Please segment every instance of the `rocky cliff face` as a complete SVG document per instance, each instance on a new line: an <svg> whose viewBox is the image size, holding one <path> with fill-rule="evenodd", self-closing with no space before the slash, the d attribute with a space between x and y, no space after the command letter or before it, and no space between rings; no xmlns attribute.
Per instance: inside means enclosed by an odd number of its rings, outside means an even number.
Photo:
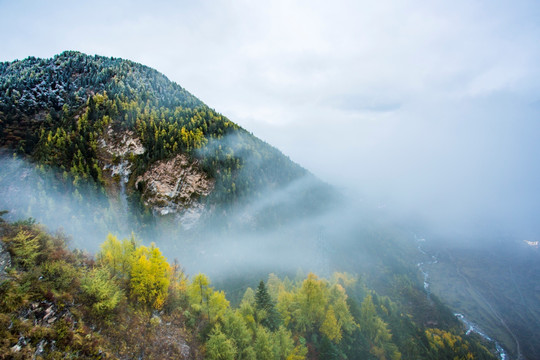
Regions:
<svg viewBox="0 0 540 360"><path fill-rule="evenodd" d="M197 221L205 209L202 199L210 194L214 188L214 180L209 178L207 174L201 169L197 161L190 159L186 154L179 154L172 158L155 162L141 175L129 182L133 171L134 160L136 156L144 154L146 150L133 131L126 130L115 131L111 126L99 141L100 159L105 180L112 187L118 187L123 202L127 191L141 191L145 205L151 208L155 215L168 215L173 214L184 226L189 227ZM132 188L127 187L128 183L134 184Z"/></svg>
<svg viewBox="0 0 540 360"><path fill-rule="evenodd" d="M214 188L214 180L210 179L201 169L198 163L189 159L185 154L178 154L174 158L158 161L151 165L149 169L141 176L136 179L135 187L141 190L145 201L145 205L149 206L157 213L161 215L173 214L177 214L181 221L186 226L193 224L202 214L204 210L204 206L201 200L210 194Z"/></svg>
<svg viewBox="0 0 540 360"><path fill-rule="evenodd" d="M100 158L104 173L109 178L119 177L120 184L124 185L128 182L132 169L133 156L145 154L145 150L139 138L136 137L134 132L129 130L125 130L117 132L111 127L109 127L104 137L99 140Z"/></svg>

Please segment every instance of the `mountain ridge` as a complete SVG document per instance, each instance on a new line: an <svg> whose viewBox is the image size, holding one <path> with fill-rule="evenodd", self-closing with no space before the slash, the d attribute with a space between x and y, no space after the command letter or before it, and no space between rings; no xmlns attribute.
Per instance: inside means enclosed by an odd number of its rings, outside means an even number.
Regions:
<svg viewBox="0 0 540 360"><path fill-rule="evenodd" d="M153 191L145 187L147 183L136 180L145 177L145 172L157 161L175 158L179 153L188 156L190 166L195 164L216 183L210 193L193 192L187 196L194 198L173 206L188 207L194 199L196 203L231 204L245 198L261 196L265 189L280 187L306 176L316 179L310 173L284 155L277 149L257 138L222 115L216 112L176 83L172 82L156 70L129 60L86 55L76 51L66 51L50 59L28 58L0 64L0 146L13 149L30 157L38 163L58 168L65 180L69 179L75 189L81 181L125 189L129 195L137 194L145 205L156 203L155 199L144 198ZM118 133L126 141L140 144L138 153L125 151L121 154L111 147L107 156L102 156L106 141ZM321 187L322 183L314 180L313 186ZM165 212L156 207L154 213ZM121 176L118 171L119 166L123 169Z"/></svg>

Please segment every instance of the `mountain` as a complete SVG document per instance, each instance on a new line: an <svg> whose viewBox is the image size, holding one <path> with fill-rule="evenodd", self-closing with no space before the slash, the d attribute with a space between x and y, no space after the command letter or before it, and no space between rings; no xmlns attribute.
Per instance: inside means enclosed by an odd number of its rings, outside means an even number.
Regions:
<svg viewBox="0 0 540 360"><path fill-rule="evenodd" d="M227 212L234 204L263 198L271 190L285 187L303 179L303 191L298 196L302 205L295 209L295 216L315 211L321 202L318 196L328 197L330 189L275 148L265 143L212 109L178 85L151 68L126 60L95 56L69 51L49 59L30 58L0 64L0 147L29 158L43 169L56 171L55 176L63 181L63 191L78 196L89 187L97 191L106 190L109 197L119 196L120 201L129 200L132 209L139 209L139 221L149 209L154 215L176 217L179 223L188 228L210 209L218 208L214 213ZM286 221L290 215L284 209L277 207L252 221L260 225L268 216L274 221Z"/></svg>
<svg viewBox="0 0 540 360"><path fill-rule="evenodd" d="M49 59L30 58L0 64L0 209L10 210L0 218L0 333L0 358L23 357L137 358L280 359L446 359L463 358L494 359L495 345L467 331L450 310L436 297L426 292L416 264L418 250L406 226L391 224L382 211L350 201L275 149L212 109L157 71L127 60L86 55L71 50ZM210 286L210 278L201 272L210 273L215 285L228 293Z"/></svg>

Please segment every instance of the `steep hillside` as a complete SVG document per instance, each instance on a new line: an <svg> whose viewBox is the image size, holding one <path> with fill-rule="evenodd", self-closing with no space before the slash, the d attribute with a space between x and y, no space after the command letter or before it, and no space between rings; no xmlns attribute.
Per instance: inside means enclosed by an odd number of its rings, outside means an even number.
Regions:
<svg viewBox="0 0 540 360"><path fill-rule="evenodd" d="M220 114L211 109L181 87L153 69L127 60L87 55L70 51L48 59L27 58L21 61L0 63L0 146L28 156L38 164L60 170L58 176L64 179L67 191L75 193L83 184L106 189L111 194L130 198L136 204L143 204L157 215L177 214L188 223L196 220L208 205L220 205L222 209L245 199L261 197L268 189L284 187L296 180L311 175L276 149L258 139ZM314 180L312 184L322 190L323 185ZM312 208L311 204L302 208L307 211Z"/></svg>
<svg viewBox="0 0 540 360"><path fill-rule="evenodd" d="M368 288L362 281L347 273L336 273L326 280L311 273L292 280L271 274L266 281L259 281L256 290L246 286L240 306L231 306L224 292L213 287L208 277L200 273L190 278L177 262L169 262L155 245L143 246L134 238L120 240L109 234L95 258L78 250L72 251L67 248L64 234L51 235L30 221L5 224L0 216L0 257L4 260L0 269L0 359L51 359L66 358L89 359L248 359L252 360L353 359L495 359L476 338L467 336L456 320L426 327L407 314L402 306Z"/></svg>

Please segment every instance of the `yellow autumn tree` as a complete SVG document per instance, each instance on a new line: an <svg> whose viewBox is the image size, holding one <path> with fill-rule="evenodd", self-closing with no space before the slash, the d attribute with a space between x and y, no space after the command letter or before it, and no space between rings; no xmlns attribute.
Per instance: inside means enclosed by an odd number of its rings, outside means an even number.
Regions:
<svg viewBox="0 0 540 360"><path fill-rule="evenodd" d="M188 293L190 301L191 307L195 310L201 312L205 310L208 314L208 304L210 295L213 291L210 285L210 281L205 274L200 273L195 276L191 282L188 287Z"/></svg>
<svg viewBox="0 0 540 360"><path fill-rule="evenodd" d="M349 333L351 333L357 326L347 304L347 295L345 290L340 284L335 284L330 288L329 293L330 302L331 302L334 315L340 328Z"/></svg>
<svg viewBox="0 0 540 360"><path fill-rule="evenodd" d="M335 343L340 343L342 336L341 326L339 325L335 315L334 310L331 305L326 313L325 318L320 328L320 332L327 337L327 338Z"/></svg>
<svg viewBox="0 0 540 360"><path fill-rule="evenodd" d="M141 246L136 249L133 257L133 261L131 265L131 276L130 283L131 293L134 298L141 303L155 309L161 309L167 299L169 285L170 283L170 266L158 248L152 242L151 247Z"/></svg>

